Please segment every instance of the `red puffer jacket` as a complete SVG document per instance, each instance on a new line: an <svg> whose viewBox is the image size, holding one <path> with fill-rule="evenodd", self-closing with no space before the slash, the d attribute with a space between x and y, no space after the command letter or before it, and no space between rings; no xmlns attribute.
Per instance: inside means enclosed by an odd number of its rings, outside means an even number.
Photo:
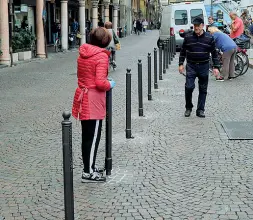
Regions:
<svg viewBox="0 0 253 220"><path fill-rule="evenodd" d="M108 73L108 59L111 53L105 49L100 48L92 45L87 44L83 44L79 50L79 57L77 61L78 67L77 66L78 87L75 92L73 103L72 112L73 117L80 120L104 119L106 112L106 91L110 90L110 84L107 79Z"/></svg>

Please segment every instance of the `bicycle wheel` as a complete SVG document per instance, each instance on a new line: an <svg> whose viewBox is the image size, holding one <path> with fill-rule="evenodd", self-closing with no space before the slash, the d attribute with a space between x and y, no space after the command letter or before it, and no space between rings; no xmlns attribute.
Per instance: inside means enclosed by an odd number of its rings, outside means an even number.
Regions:
<svg viewBox="0 0 253 220"><path fill-rule="evenodd" d="M247 55L248 54L242 53L238 53L238 57L239 56L242 58L244 66L244 68L241 74L242 75L244 75L247 71L249 67L249 59Z"/></svg>
<svg viewBox="0 0 253 220"><path fill-rule="evenodd" d="M243 61L241 57L236 54L234 62L235 68L235 73L234 71L235 75L235 79L236 78L241 75L242 72L244 67Z"/></svg>

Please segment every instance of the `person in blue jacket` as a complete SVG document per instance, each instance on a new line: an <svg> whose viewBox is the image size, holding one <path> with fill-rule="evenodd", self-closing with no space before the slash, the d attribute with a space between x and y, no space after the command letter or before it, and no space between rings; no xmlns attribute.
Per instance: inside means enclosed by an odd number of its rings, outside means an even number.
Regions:
<svg viewBox="0 0 253 220"><path fill-rule="evenodd" d="M220 50L223 54L222 55L222 66L221 77L220 77L215 80L219 81L223 81L229 79L231 79L235 77L234 71L235 71L234 61L237 47L236 43L226 34L222 33L217 27L211 26L213 27L209 27L208 30L213 36L215 41L216 48Z"/></svg>

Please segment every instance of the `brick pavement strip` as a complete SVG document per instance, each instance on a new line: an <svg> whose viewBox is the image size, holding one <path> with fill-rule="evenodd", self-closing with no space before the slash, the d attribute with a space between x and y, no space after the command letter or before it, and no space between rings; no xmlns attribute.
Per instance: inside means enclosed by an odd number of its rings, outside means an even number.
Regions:
<svg viewBox="0 0 253 220"><path fill-rule="evenodd" d="M228 141L225 133L220 124L222 120L241 120L252 121L252 80L252 69L244 76L229 82L219 83L210 77L205 119L199 119L194 114L189 118L184 118L184 77L177 73L177 59L173 61L163 81L159 81L159 90L152 91L153 101L147 101L147 52L152 52L159 32L153 31L144 36L130 36L122 40L122 49L117 55L118 70L109 74L118 83L113 92L113 173L106 184L82 184L80 180L81 171L80 132L80 124L73 120L73 147L74 169L75 211L76 219L124 219L128 220L145 219L192 219L253 219L253 208L252 141ZM62 111L66 109L70 110L74 91L76 86L76 52L71 52L50 56L48 60L39 60L10 68L0 69L1 80L0 107L0 165L1 169L0 182L1 187L0 200L0 217L10 220L19 219L64 219L61 132ZM127 66L132 69L132 115L132 128L135 139L125 140L125 75ZM138 118L137 87L137 59L143 60L144 118ZM98 155L98 165L104 165L104 137L103 135ZM194 101L196 104L197 92L194 92Z"/></svg>

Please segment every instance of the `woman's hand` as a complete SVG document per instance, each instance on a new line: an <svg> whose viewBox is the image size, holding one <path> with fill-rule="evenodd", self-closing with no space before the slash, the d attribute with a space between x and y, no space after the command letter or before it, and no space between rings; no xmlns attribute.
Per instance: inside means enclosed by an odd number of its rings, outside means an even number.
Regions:
<svg viewBox="0 0 253 220"><path fill-rule="evenodd" d="M114 80L110 80L109 83L110 83L110 87L111 89L115 87L116 84Z"/></svg>

